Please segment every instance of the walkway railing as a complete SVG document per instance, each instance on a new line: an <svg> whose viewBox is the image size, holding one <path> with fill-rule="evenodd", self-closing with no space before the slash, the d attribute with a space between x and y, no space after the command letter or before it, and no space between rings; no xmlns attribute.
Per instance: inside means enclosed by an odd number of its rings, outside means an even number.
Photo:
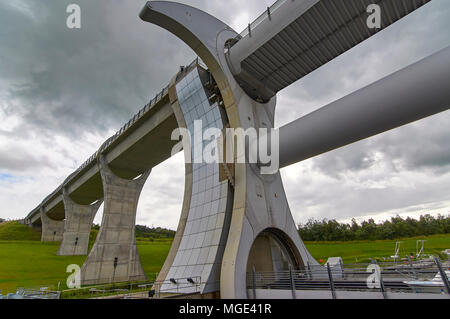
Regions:
<svg viewBox="0 0 450 319"><path fill-rule="evenodd" d="M242 31L239 35L240 39L248 35L249 34L251 35L252 30L253 30L261 23L265 20L271 18L271 14L272 14L287 0L277 0L276 2L269 7L268 6L266 11L265 11L252 22L248 24L248 27Z"/></svg>
<svg viewBox="0 0 450 319"><path fill-rule="evenodd" d="M200 275L199 277L191 277L171 279L160 281L142 281L120 282L81 287L77 289L70 289L62 291L62 298L123 298L128 299L137 298L141 299L146 298L161 298L162 296L171 295L184 294L187 290L191 293L199 293L202 284ZM157 274L155 274L152 278L157 278Z"/></svg>
<svg viewBox="0 0 450 319"><path fill-rule="evenodd" d="M91 294L91 298L115 298L133 299L156 298L167 297L179 295L185 295L184 291L189 290L189 294L196 293L200 293L201 284L201 276L196 277L191 277L172 279L161 281L157 281L145 283L135 283L130 285L128 289L124 288L105 289L101 289L101 287L96 287L89 290Z"/></svg>
<svg viewBox="0 0 450 319"><path fill-rule="evenodd" d="M200 293L201 286L202 284L200 276L194 276L196 277L173 278L166 280L160 281L156 281L148 285L146 285L145 290L148 290L149 293L148 298L160 298L165 295L169 294L170 295L184 294L184 292L188 289L190 294L195 293Z"/></svg>
<svg viewBox="0 0 450 319"><path fill-rule="evenodd" d="M297 290L324 290L331 291L333 298L336 298L336 291L363 291L381 292L384 298L388 298L386 292L397 292L410 293L423 292L450 295L449 277L448 270L450 266L447 261L443 266L439 258L435 258L431 264L422 261L403 263L344 264L331 266L327 264L323 266L308 266L303 270L291 270L272 272L259 272L253 271L247 274L247 289L253 290L253 296L256 296L256 289L266 289L291 290L294 297ZM434 282L434 286L409 285L413 282L423 281ZM440 273L441 282L432 279Z"/></svg>

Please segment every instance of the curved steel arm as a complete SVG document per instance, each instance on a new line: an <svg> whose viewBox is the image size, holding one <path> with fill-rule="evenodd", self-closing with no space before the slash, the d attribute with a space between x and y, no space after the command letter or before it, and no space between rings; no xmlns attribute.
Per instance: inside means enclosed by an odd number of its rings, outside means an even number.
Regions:
<svg viewBox="0 0 450 319"><path fill-rule="evenodd" d="M213 16L193 7L175 2L161 1L148 1L140 13L140 18L145 21L155 24L167 30L177 36L195 51L205 63L213 63L218 64L219 62L217 51L217 39L220 33L225 30L230 31L237 35L235 31L226 24Z"/></svg>

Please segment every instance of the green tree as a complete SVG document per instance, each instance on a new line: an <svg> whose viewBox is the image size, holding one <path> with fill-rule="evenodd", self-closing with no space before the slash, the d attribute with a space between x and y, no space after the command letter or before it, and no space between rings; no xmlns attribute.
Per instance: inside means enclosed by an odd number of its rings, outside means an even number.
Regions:
<svg viewBox="0 0 450 319"><path fill-rule="evenodd" d="M298 231L303 240L308 241L340 241L363 240L393 239L417 236L450 233L450 215L446 216L440 215L435 217L428 214L420 216L419 220L408 217L404 219L398 215L378 224L372 218L359 224L353 218L350 224L340 223L335 220L329 220L325 219L321 220L310 219L304 224L298 225Z"/></svg>

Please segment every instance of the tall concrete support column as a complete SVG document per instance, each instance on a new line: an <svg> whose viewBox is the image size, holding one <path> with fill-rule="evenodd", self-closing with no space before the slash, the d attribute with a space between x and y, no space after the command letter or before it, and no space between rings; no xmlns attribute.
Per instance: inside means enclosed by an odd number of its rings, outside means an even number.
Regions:
<svg viewBox="0 0 450 319"><path fill-rule="evenodd" d="M43 207L40 207L40 213L42 226L42 230L41 241L44 242L54 242L61 241L63 237L64 227L65 222L62 220L60 221L49 218L46 214Z"/></svg>
<svg viewBox="0 0 450 319"><path fill-rule="evenodd" d="M151 170L146 171L139 177L133 180L126 180L115 175L110 169L104 157L100 156L99 163L103 186L104 194L104 209L102 223L95 243L81 270L81 285L97 284L128 281L139 281L147 279L141 265L139 256L136 245L135 230L136 211L139 197L143 186L149 175Z"/></svg>
<svg viewBox="0 0 450 319"><path fill-rule="evenodd" d="M60 246L57 255L73 256L78 255L87 255L88 251L90 231L96 213L103 202L102 199L90 205L81 205L76 203L72 200L67 192L66 188L63 188L63 199L65 210L65 214L66 218L63 239Z"/></svg>

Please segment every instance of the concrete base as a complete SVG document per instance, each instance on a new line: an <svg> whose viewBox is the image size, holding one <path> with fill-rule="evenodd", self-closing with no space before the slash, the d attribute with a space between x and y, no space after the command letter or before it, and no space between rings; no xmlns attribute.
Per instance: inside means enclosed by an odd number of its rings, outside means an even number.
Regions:
<svg viewBox="0 0 450 319"><path fill-rule="evenodd" d="M138 178L134 180L128 180L117 177L109 168L104 158L100 157L99 162L104 192L104 210L102 224L95 243L81 270L81 284L84 285L109 283L113 282L136 281L147 280L141 264L136 245L135 232L135 224L137 204L143 186L150 173L151 170L147 171Z"/></svg>
<svg viewBox="0 0 450 319"><path fill-rule="evenodd" d="M42 226L41 231L42 229L41 241L44 242L54 242L61 241L63 237L64 228L64 224L65 224L64 220L59 221L49 218L44 211L44 210L41 206L41 213L40 211Z"/></svg>
<svg viewBox="0 0 450 319"><path fill-rule="evenodd" d="M59 248L57 255L73 256L78 255L88 255L90 230L96 213L103 202L102 199L91 205L80 205L71 200L71 199L67 193L66 189L63 189L63 199L66 219L63 239Z"/></svg>

